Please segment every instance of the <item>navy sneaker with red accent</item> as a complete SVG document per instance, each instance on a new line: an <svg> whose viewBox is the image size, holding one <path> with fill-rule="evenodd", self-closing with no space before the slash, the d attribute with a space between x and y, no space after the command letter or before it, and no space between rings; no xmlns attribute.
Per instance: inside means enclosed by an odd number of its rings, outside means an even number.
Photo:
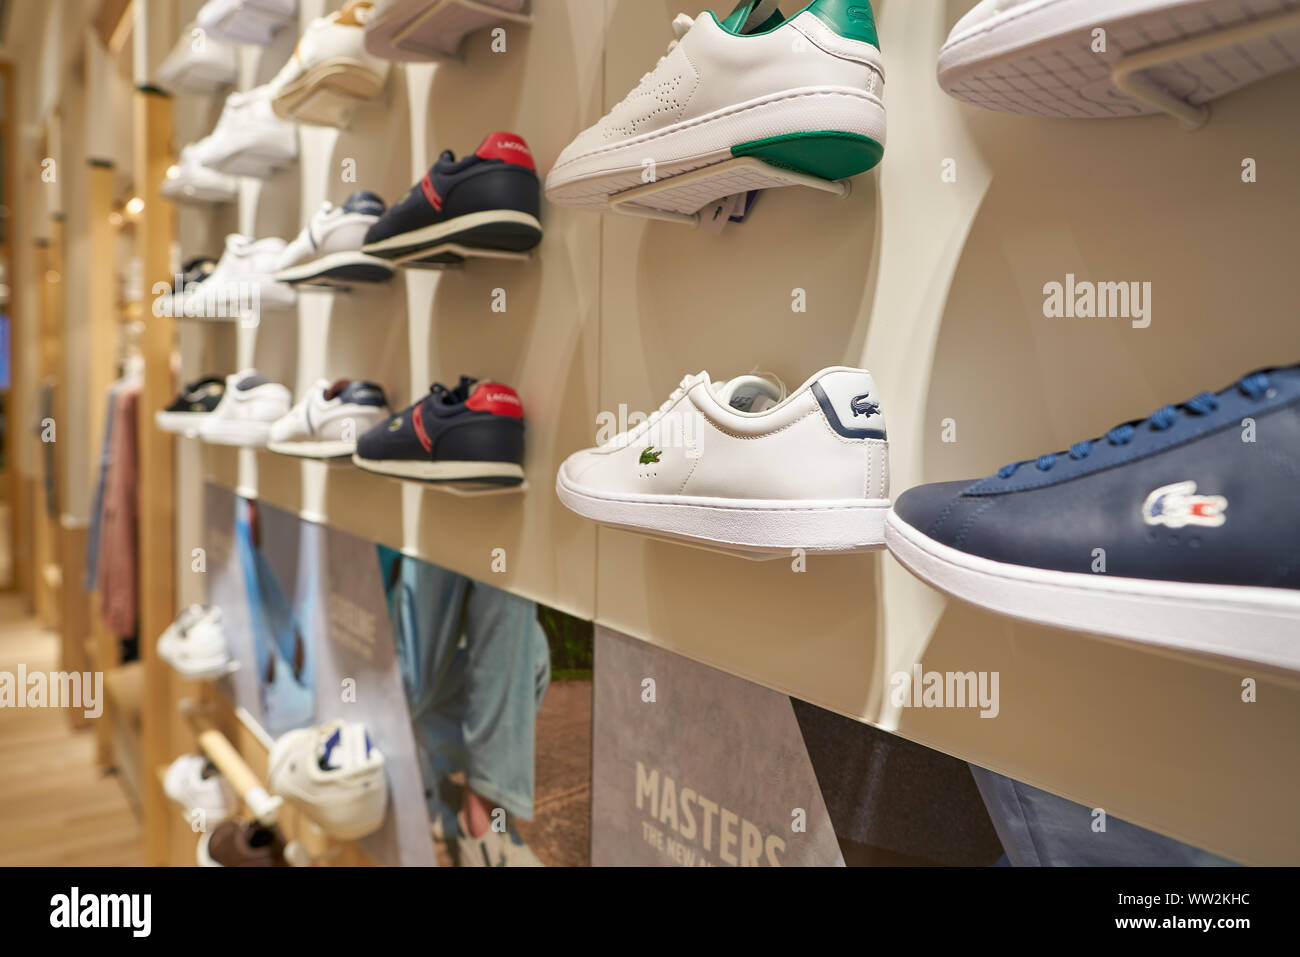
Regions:
<svg viewBox="0 0 1300 957"><path fill-rule="evenodd" d="M539 220L540 186L530 148L522 138L508 131L489 134L474 153L457 160L451 150L444 151L426 175L372 225L365 236L362 252L379 258L415 263L442 264L462 261L467 253L524 252L540 243L542 232Z"/></svg>
<svg viewBox="0 0 1300 957"><path fill-rule="evenodd" d="M359 438L352 461L361 468L401 478L434 482L453 482L496 485L519 485L523 479L524 423L522 405L514 388L495 382L481 382L464 375L454 390L439 384L432 385L429 394L410 407L370 429Z"/></svg>

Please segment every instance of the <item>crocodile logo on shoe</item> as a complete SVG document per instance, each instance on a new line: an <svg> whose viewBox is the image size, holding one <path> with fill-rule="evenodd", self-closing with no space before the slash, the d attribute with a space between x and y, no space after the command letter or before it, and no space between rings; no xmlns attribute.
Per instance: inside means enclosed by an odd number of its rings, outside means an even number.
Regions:
<svg viewBox="0 0 1300 957"><path fill-rule="evenodd" d="M640 455L639 464L646 465L659 463L662 450L658 450L651 446L642 451Z"/></svg>
<svg viewBox="0 0 1300 957"><path fill-rule="evenodd" d="M1226 520L1224 512L1228 504L1227 499L1222 496L1196 494L1197 484L1193 481L1183 481L1155 489L1147 497L1142 508L1143 521L1149 525L1164 525L1171 528L1180 528L1189 525L1196 525L1213 527L1222 526Z"/></svg>
<svg viewBox="0 0 1300 957"><path fill-rule="evenodd" d="M388 426L388 431L393 432L399 431L402 426L403 422L402 416L398 416L391 420Z"/></svg>
<svg viewBox="0 0 1300 957"><path fill-rule="evenodd" d="M852 414L855 418L860 415L866 416L870 416L879 412L879 403L870 401L870 393L854 397L851 401Z"/></svg>

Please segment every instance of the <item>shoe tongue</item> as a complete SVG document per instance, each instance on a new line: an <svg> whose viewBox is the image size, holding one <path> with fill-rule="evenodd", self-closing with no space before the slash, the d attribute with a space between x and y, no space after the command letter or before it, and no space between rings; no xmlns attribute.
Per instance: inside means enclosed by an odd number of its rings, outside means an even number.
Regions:
<svg viewBox="0 0 1300 957"><path fill-rule="evenodd" d="M347 212L374 215L382 215L385 211L385 205L382 199L374 193L366 190L358 190L351 194L344 203L342 209Z"/></svg>
<svg viewBox="0 0 1300 957"><path fill-rule="evenodd" d="M317 758L319 767L323 770L334 770L354 767L364 762L372 748L368 733L362 724L339 722L332 729L326 728L327 733L318 747Z"/></svg>
<svg viewBox="0 0 1300 957"><path fill-rule="evenodd" d="M271 380L253 368L238 374L239 377L235 385L239 391L245 391L267 383Z"/></svg>
<svg viewBox="0 0 1300 957"><path fill-rule="evenodd" d="M785 387L778 381L755 375L744 375L726 382L714 383L712 388L719 401L740 412L754 413L761 412L778 404L785 398Z"/></svg>

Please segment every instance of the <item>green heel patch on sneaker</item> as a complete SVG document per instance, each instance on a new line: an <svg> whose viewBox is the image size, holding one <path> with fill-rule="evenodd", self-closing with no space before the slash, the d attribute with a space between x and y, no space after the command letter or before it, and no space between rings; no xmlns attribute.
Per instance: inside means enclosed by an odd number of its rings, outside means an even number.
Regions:
<svg viewBox="0 0 1300 957"><path fill-rule="evenodd" d="M883 157L883 147L873 139L859 134L831 131L822 131L780 135L746 142L731 147L732 156L754 156L774 166L830 180L845 179L874 168Z"/></svg>
<svg viewBox="0 0 1300 957"><path fill-rule="evenodd" d="M879 42L874 13L869 0L811 0L793 16L787 18L775 7L761 23L755 22L764 9L759 0L742 0L727 17L721 18L712 11L708 11L725 31L738 36L755 36L771 32L806 11L812 13L838 34L846 38L866 42L879 49Z"/></svg>

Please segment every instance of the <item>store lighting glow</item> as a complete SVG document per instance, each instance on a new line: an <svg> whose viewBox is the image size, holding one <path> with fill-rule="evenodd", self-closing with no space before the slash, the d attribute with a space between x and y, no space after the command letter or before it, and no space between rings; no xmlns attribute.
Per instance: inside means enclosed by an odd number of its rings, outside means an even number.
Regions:
<svg viewBox="0 0 1300 957"><path fill-rule="evenodd" d="M135 196L128 200L124 208L127 215L132 217L137 216L143 211L145 204L143 199L138 196Z"/></svg>

